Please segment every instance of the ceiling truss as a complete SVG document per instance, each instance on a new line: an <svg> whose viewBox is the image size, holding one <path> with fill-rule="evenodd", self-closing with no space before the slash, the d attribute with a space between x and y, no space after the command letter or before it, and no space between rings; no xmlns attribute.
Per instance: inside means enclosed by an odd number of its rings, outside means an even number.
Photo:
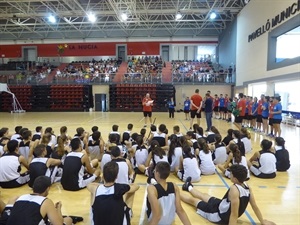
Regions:
<svg viewBox="0 0 300 225"><path fill-rule="evenodd" d="M207 36L218 36L238 14L244 6L244 0L0 0L0 40L45 39L103 38L126 37L184 37ZM97 18L95 23L88 22L87 15L92 11ZM58 22L53 24L48 21L49 14L55 16ZM217 18L212 21L209 16L211 12L217 13ZM128 17L127 21L122 21L121 13L126 13ZM177 21L175 16L178 11L182 14L182 18Z"/></svg>

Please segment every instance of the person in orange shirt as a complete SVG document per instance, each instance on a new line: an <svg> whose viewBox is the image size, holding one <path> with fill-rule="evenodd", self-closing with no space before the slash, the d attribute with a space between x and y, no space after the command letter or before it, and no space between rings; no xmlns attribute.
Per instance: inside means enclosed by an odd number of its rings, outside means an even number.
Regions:
<svg viewBox="0 0 300 225"><path fill-rule="evenodd" d="M191 103L191 114L190 129L191 131L193 124L194 118L197 117L197 124L200 125L201 112L202 104L202 98L199 93L199 89L196 89L194 94L192 95L190 99Z"/></svg>
<svg viewBox="0 0 300 225"><path fill-rule="evenodd" d="M145 97L143 99L142 103L143 107L144 123L145 123L144 127L148 126L147 125L147 117L149 117L150 122L152 125L152 113L153 101L150 97L150 95L148 92Z"/></svg>
<svg viewBox="0 0 300 225"><path fill-rule="evenodd" d="M256 121L257 123L257 127L256 127L258 132L261 132L262 118L262 108L263 102L265 95L264 96L262 93L261 98L258 102L257 111L257 117Z"/></svg>
<svg viewBox="0 0 300 225"><path fill-rule="evenodd" d="M253 101L253 97L249 96L248 97L249 99L247 107L248 109L248 117L246 118L247 120L247 125L251 128L253 128L254 127L251 122L252 120L252 111Z"/></svg>
<svg viewBox="0 0 300 225"><path fill-rule="evenodd" d="M234 123L238 128L240 130L242 126L241 125L243 120L245 116L246 106L246 101L245 97L243 93L239 93L239 100L237 104L237 108L239 111L239 115L236 116L235 119Z"/></svg>

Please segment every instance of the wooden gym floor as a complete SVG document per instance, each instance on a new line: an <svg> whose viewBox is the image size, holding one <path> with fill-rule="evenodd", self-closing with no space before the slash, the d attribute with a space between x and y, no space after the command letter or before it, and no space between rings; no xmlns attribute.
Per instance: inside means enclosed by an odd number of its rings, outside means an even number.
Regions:
<svg viewBox="0 0 300 225"><path fill-rule="evenodd" d="M257 203L261 210L265 219L273 221L278 225L300 225L300 163L299 159L300 145L300 128L282 124L282 136L286 141L286 147L290 153L291 167L288 172L278 172L276 179L266 180L259 179L252 176L248 183L251 185L255 195ZM51 126L57 135L59 132L59 128L65 124L68 128L68 134L71 135L75 134L75 129L81 126L89 133L92 126L97 125L106 141L113 124L118 124L120 133L125 131L128 123L134 123L134 132L139 132L143 126L142 113L136 113L132 112L126 113L99 112L55 113L32 113L28 112L19 114L0 113L0 127L9 127L10 133L14 133L14 127L20 125L27 127L34 132L35 127L40 125L44 128ZM76 215L84 217L84 222L77 224L82 224L89 225L90 199L89 193L86 189L76 192L72 192L64 191L59 182L51 186L49 197L55 202L62 201L62 210L64 215ZM231 184L230 180L223 177L219 173L209 176L202 176L200 182L195 184L195 188L208 193L217 197L222 198L227 189ZM143 218L145 218L146 177L138 175L136 181L140 186L134 198L132 225L138 225L143 224ZM156 124L165 123L171 133L173 125L179 125L181 129L182 133L186 133L190 121L186 121L183 113L175 113L175 119L169 119L167 113L153 113L153 118L156 118ZM0 197L5 203L11 197L31 192L31 189L26 185L17 189L0 189L1 192ZM202 224L211 224L200 216L196 214L195 209L183 203L183 205L193 225ZM254 225L259 223L250 206L249 206L246 213L240 218L238 224L243 225ZM259 145L264 136L251 131L253 151L247 155L247 158L251 157L254 152L260 149ZM213 123L220 131L223 137L226 133L227 129L231 128L235 129L234 125L221 120L213 119ZM174 175L170 175L169 181L173 181L181 188L182 182ZM201 119L201 126L206 129L205 119ZM181 224L177 217L174 224L178 225Z"/></svg>

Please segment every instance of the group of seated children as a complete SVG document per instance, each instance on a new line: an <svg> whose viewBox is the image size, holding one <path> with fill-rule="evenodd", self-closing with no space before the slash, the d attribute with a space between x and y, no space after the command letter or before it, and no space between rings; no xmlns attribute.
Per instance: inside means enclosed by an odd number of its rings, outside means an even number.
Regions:
<svg viewBox="0 0 300 225"><path fill-rule="evenodd" d="M243 193L248 188L242 183L250 177L250 171L259 178L275 178L276 171L285 171L290 168L288 151L284 147L284 138L276 138L274 150L271 142L265 139L261 143L262 150L254 154L247 163L245 155L252 147L245 144L243 138L249 139L249 133L229 129L228 134L223 140L216 127L212 127L205 137L202 128L195 124L194 131L188 131L186 135L181 134L178 126L173 126L173 133L169 137L167 128L163 123L157 127L152 124L149 138L145 137L146 131L143 127L140 133L132 133L133 124L128 124L128 130L121 135L117 125L113 125L106 144L96 126L92 127L92 132L91 136L81 127L77 128L75 136L70 137L65 126L60 129L60 135L55 136L51 127L46 128L45 133L42 132L42 127L38 126L34 135L26 128L16 127L16 134L10 136L7 128L0 129L0 187L5 188L12 188L21 186L28 182L29 186L34 188L35 182L41 175L49 177L51 183L59 181L65 190L76 191L86 187L93 194L92 205L92 218L96 224L102 224L101 221L122 220L130 220L130 210L132 206L134 192L139 188L134 182L136 174L143 174L148 177L147 182L155 186L148 186L148 195L147 212L149 221L162 221L157 224L164 224L174 220L175 210L184 224L191 224L180 204L178 188L174 184L165 182L171 171L186 184L182 187L186 191L190 191L193 196L198 196L197 204L189 199L182 196L183 201L196 206L200 215L205 215L205 205L199 204L199 199L209 203L208 198L193 193L192 182L199 182L202 175L211 175L216 173L216 165L228 178L235 179ZM164 200L160 201L160 198L164 198L164 190L168 192L167 199L170 195L176 204L162 207L171 207L169 215L159 215L156 203L165 204ZM111 217L108 210L117 206L121 213ZM229 220L230 215L220 215L215 222ZM104 185L97 183L91 183L98 179L102 171ZM21 174L21 164L28 170ZM239 177L239 170L246 174ZM100 215L97 211L106 212ZM263 222L262 218L258 215L259 220ZM217 204L222 204L221 200ZM102 203L107 201L107 205Z"/></svg>

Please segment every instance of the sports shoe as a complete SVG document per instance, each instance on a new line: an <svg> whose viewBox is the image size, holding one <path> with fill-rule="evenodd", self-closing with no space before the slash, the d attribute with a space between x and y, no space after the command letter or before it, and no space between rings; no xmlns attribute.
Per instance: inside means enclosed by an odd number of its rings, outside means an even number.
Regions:
<svg viewBox="0 0 300 225"><path fill-rule="evenodd" d="M186 192L190 191L188 190L190 185L191 186L193 187L192 183L191 182L191 177L188 177L182 187L183 192L184 191L188 191Z"/></svg>
<svg viewBox="0 0 300 225"><path fill-rule="evenodd" d="M83 221L83 217L73 216L68 216L72 219L72 223L75 224L79 222L82 222Z"/></svg>

